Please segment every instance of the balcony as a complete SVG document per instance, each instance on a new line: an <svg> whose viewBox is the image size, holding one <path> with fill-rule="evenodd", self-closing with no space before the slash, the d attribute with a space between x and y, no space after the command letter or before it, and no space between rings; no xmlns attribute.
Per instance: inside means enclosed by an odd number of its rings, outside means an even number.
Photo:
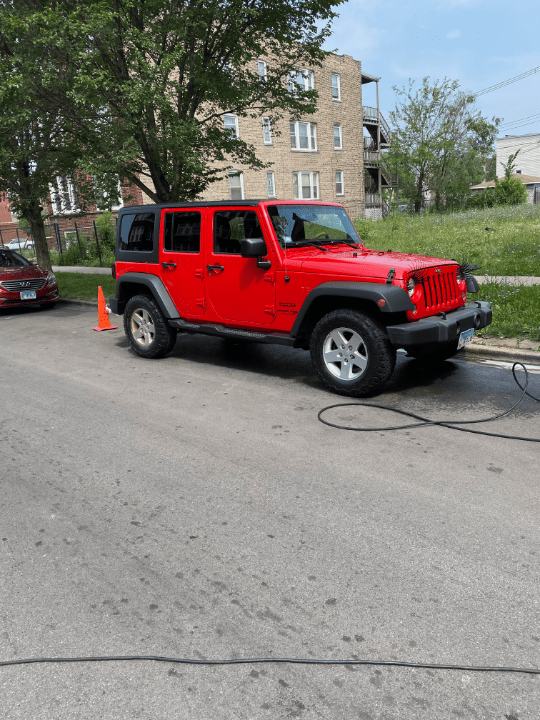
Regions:
<svg viewBox="0 0 540 720"><path fill-rule="evenodd" d="M380 127L380 137L381 147L384 146L388 147L390 145L392 134L390 128L382 115L382 113L375 108L367 106L363 106L363 124L369 132L375 143L377 142L377 127Z"/></svg>

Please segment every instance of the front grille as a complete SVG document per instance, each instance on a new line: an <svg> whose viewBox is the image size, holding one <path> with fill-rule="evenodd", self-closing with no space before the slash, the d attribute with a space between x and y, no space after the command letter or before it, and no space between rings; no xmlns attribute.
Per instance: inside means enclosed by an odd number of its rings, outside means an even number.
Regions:
<svg viewBox="0 0 540 720"><path fill-rule="evenodd" d="M456 279L456 270L453 268L449 270L443 270L439 273L434 273L424 280L423 284L425 297L426 309L442 308L454 304L458 299L460 292Z"/></svg>
<svg viewBox="0 0 540 720"><path fill-rule="evenodd" d="M1 287L6 290L11 292L25 290L39 290L43 288L46 282L46 278L35 278L37 279L24 280L20 280L4 281L0 282Z"/></svg>

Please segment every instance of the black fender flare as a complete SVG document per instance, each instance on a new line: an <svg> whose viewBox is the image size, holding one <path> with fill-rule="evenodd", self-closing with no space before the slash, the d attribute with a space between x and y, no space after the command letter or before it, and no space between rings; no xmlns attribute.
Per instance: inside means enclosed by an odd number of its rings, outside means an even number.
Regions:
<svg viewBox="0 0 540 720"><path fill-rule="evenodd" d="M116 314L123 314L127 300L123 299L122 286L129 283L142 286L150 290L152 295L167 319L178 319L180 316L169 293L162 280L155 275L143 273L128 272L122 275L117 279L116 292L115 297L110 299L110 306L112 311Z"/></svg>
<svg viewBox="0 0 540 720"><path fill-rule="evenodd" d="M304 301L291 330L291 334L294 338L300 331L303 322L313 302L321 297L338 297L367 300L373 303L382 313L395 313L413 309L413 304L407 292L401 287L384 283L354 282L326 282L311 290Z"/></svg>

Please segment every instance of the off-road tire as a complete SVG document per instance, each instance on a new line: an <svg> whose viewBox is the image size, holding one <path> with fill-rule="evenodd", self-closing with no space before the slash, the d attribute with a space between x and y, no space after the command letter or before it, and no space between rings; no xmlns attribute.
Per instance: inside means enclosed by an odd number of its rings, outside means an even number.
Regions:
<svg viewBox="0 0 540 720"><path fill-rule="evenodd" d="M458 345L458 339L435 350L424 353L407 353L411 356L425 364L438 364L450 359L460 352L457 347Z"/></svg>
<svg viewBox="0 0 540 720"><path fill-rule="evenodd" d="M390 342L385 327L371 316L351 309L339 309L326 314L316 325L310 338L310 354L318 374L324 384L338 394L354 397L365 396L381 388L390 378L394 370L396 359L396 352ZM336 357L343 350L343 359Z"/></svg>
<svg viewBox="0 0 540 720"><path fill-rule="evenodd" d="M177 337L176 329L171 328L159 307L152 298L141 295L135 295L127 302L124 312L124 329L133 350L142 357L151 359L163 357L174 348Z"/></svg>

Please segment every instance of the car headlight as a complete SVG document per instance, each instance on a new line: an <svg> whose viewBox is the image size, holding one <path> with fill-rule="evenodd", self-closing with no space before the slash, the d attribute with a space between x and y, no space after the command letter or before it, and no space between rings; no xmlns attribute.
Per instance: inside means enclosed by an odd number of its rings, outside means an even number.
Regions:
<svg viewBox="0 0 540 720"><path fill-rule="evenodd" d="M47 284L50 285L56 284L56 278L54 274L55 273L49 272L47 278Z"/></svg>
<svg viewBox="0 0 540 720"><path fill-rule="evenodd" d="M464 281L465 279L465 274L461 268L458 268L457 270L457 274L456 278L458 283L460 283Z"/></svg>
<svg viewBox="0 0 540 720"><path fill-rule="evenodd" d="M407 290L410 297L412 297L414 293L416 285L416 283L414 279L410 277L407 283Z"/></svg>

